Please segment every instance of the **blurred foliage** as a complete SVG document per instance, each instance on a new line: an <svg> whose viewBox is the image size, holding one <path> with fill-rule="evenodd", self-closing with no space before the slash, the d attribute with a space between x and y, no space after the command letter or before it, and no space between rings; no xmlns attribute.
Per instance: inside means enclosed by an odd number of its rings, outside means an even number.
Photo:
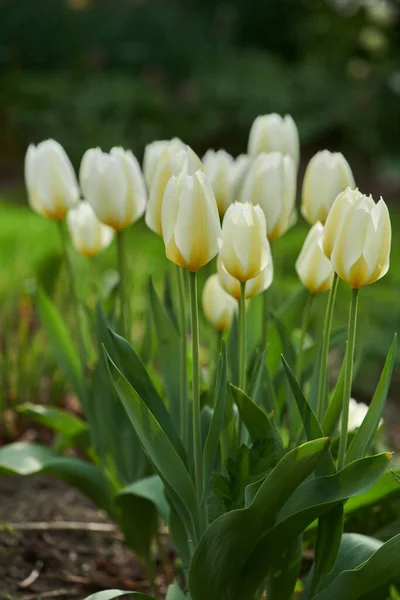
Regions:
<svg viewBox="0 0 400 600"><path fill-rule="evenodd" d="M249 125L257 114L273 111L292 113L298 123L303 142L339 148L367 163L373 161L378 169L390 165L398 155L400 74L398 68L400 56L398 13L393 7L385 19L362 6L351 9L354 2L318 0L269 0L252 4L244 0L61 0L3 0L0 4L0 68L2 83L0 92L1 156L3 164L20 164L28 143L52 136L63 143L77 164L87 146L99 145L108 148L115 144L131 147L139 155L150 140L178 135L201 152L210 146L224 146L236 154L245 150ZM394 7L389 0L384 0L385 6Z"/></svg>

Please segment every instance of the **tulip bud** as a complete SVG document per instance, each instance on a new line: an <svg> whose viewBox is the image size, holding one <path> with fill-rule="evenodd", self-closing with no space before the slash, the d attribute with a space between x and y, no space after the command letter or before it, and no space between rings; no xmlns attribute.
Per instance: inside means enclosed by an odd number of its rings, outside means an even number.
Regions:
<svg viewBox="0 0 400 600"><path fill-rule="evenodd" d="M355 185L354 178L349 164L341 153L333 153L326 150L316 153L308 164L304 177L302 193L302 206L301 211L305 219L311 224L313 224L319 221L324 225L330 209L338 194L345 190L348 187L353 188Z"/></svg>
<svg viewBox="0 0 400 600"><path fill-rule="evenodd" d="M143 215L146 205L146 191L143 177L137 160L130 150L126 151L118 147L113 147L109 153L104 153L98 148L89 149L82 158L80 170L80 182L84 196L89 202L100 221L120 232L136 221Z"/></svg>
<svg viewBox="0 0 400 600"><path fill-rule="evenodd" d="M162 205L164 193L167 185L171 177L180 175L183 170L189 175L193 175L198 169L203 169L201 161L191 148L179 140L175 139L168 144L167 148L159 159L151 184L145 219L148 227L159 235L162 235Z"/></svg>
<svg viewBox="0 0 400 600"><path fill-rule="evenodd" d="M254 156L261 153L268 153L277 151L283 154L291 156L296 167L298 166L300 149L299 148L299 138L297 128L295 123L291 116L287 115L283 118L279 115L274 113L269 115L258 116L253 123L250 132L248 144L248 153Z"/></svg>
<svg viewBox="0 0 400 600"><path fill-rule="evenodd" d="M156 140L151 143L146 145L144 153L143 162L143 173L146 184L149 190L150 189L152 180L155 174L159 160L167 148L170 143L170 140Z"/></svg>
<svg viewBox="0 0 400 600"><path fill-rule="evenodd" d="M323 250L323 242L324 228L322 224L317 222L309 231L302 248L296 263L296 271L303 285L312 293L318 293L330 289L333 279L333 269L330 261L326 256Z"/></svg>
<svg viewBox="0 0 400 600"><path fill-rule="evenodd" d="M233 168L234 164L233 157L224 150L208 150L203 158L203 163L205 172L212 186L215 196L218 208L219 214L222 218L232 201Z"/></svg>
<svg viewBox="0 0 400 600"><path fill-rule="evenodd" d="M203 307L203 311L208 321L218 330L225 330L230 328L232 324L234 314L238 307L237 302L225 291L221 285L217 273L208 278L203 289L202 301Z"/></svg>
<svg viewBox="0 0 400 600"><path fill-rule="evenodd" d="M247 281L245 291L245 296L247 300L258 294L268 289L273 281L273 266L272 255L270 254L267 266L254 278ZM241 293L240 282L229 274L223 264L220 255L217 260L217 271L220 282L225 291L239 301Z"/></svg>
<svg viewBox="0 0 400 600"><path fill-rule="evenodd" d="M178 177L172 176L167 184L162 204L162 229L167 257L174 263L191 271L196 271L206 264L218 253L221 242L221 229L217 206L212 188L203 171L199 170L192 176L183 171Z"/></svg>
<svg viewBox="0 0 400 600"><path fill-rule="evenodd" d="M234 159L232 175L232 192L231 194L232 198L231 202L239 200L244 180L252 162L252 157L246 154L241 154L235 159Z"/></svg>
<svg viewBox="0 0 400 600"><path fill-rule="evenodd" d="M64 219L68 211L79 199L79 189L75 173L71 163L63 147L56 141L49 139L35 146L31 144L28 148L25 158L25 179L30 206L35 211L53 220L59 221Z"/></svg>
<svg viewBox="0 0 400 600"><path fill-rule="evenodd" d="M264 214L259 206L254 206L250 203L234 202L228 209L223 220L222 231L222 246L220 254L223 265L230 275L242 282L246 282L258 276L267 266L270 255L269 244L266 235L266 223Z"/></svg>
<svg viewBox="0 0 400 600"><path fill-rule="evenodd" d="M292 159L289 155L285 156L278 152L272 152L268 154L262 153L253 162L245 178L242 188L241 195L242 201L250 202L255 205L259 204L263 211L266 218L268 239L273 240L283 235L292 224L295 209L296 187L296 170Z"/></svg>
<svg viewBox="0 0 400 600"><path fill-rule="evenodd" d="M77 251L89 258L94 256L110 245L114 234L114 230L101 222L97 217L88 201L82 201L74 207L70 209L67 215L67 222L73 245Z"/></svg>
<svg viewBox="0 0 400 600"><path fill-rule="evenodd" d="M337 274L353 288L360 288L376 281L385 275L389 267L391 242L391 226L388 208L382 198L376 205L371 196L367 197L358 191L348 189L338 196L334 203L326 221L323 246L325 254L331 258L332 267Z"/></svg>

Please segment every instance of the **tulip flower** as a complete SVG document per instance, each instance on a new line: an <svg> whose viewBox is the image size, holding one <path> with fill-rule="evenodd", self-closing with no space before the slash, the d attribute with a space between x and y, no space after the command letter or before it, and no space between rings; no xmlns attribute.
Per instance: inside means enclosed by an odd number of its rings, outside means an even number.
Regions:
<svg viewBox="0 0 400 600"><path fill-rule="evenodd" d="M68 211L79 199L79 189L76 176L71 163L63 147L56 141L49 139L35 146L31 144L28 148L25 158L25 179L30 206L36 212L56 221L60 221L64 219Z"/></svg>
<svg viewBox="0 0 400 600"><path fill-rule="evenodd" d="M172 176L178 176L184 169L188 175L192 175L198 170L203 168L200 160L190 147L185 144L178 139L174 139L168 144L167 148L159 159L155 173L151 182L151 186L145 219L148 227L159 235L163 235L162 228L162 207L164 192L169 181Z"/></svg>
<svg viewBox="0 0 400 600"><path fill-rule="evenodd" d="M118 231L122 231L136 221L143 215L146 205L146 190L144 181L137 158L130 152L114 146L109 153L104 153L98 148L89 149L83 156L80 168L80 182L84 197L89 201L100 221Z"/></svg>
<svg viewBox="0 0 400 600"><path fill-rule="evenodd" d="M386 274L389 267L391 243L391 226L388 208L382 198L376 204L371 196L367 197L357 190L346 190L337 197L326 222L323 247L326 255L331 258L332 265L335 272L354 289L360 288L376 281Z"/></svg>
<svg viewBox="0 0 400 600"><path fill-rule="evenodd" d="M305 219L311 224L313 224L319 221L324 225L330 209L337 196L348 187L353 188L355 185L354 178L350 167L344 156L340 153L333 153L326 150L316 153L308 164L304 177L302 193L302 204L301 211Z"/></svg>
<svg viewBox="0 0 400 600"><path fill-rule="evenodd" d="M67 222L73 245L77 251L89 258L94 256L110 245L114 235L114 230L101 222L97 217L88 201L82 201L70 210L67 215Z"/></svg>
<svg viewBox="0 0 400 600"><path fill-rule="evenodd" d="M312 293L316 293L323 292L331 288L333 277L333 269L330 261L326 256L323 250L323 242L324 228L322 224L317 222L309 231L302 248L296 263L296 271L303 285Z"/></svg>
<svg viewBox="0 0 400 600"><path fill-rule="evenodd" d="M221 241L221 229L216 201L212 188L203 171L199 170L192 175L183 172L178 177L172 176L167 184L162 204L162 229L167 258L176 264L190 271L195 272L210 261L218 253Z"/></svg>
<svg viewBox="0 0 400 600"><path fill-rule="evenodd" d="M257 156L249 169L244 181L241 192L242 201L250 202L255 205L259 204L263 211L266 218L268 239L271 241L283 235L293 224L296 193L296 171L294 163L291 157L277 152L272 152L268 154L264 153Z"/></svg>
<svg viewBox="0 0 400 600"><path fill-rule="evenodd" d="M246 282L256 277L267 267L270 256L270 249L266 234L266 223L264 214L259 206L255 206L250 203L244 203L235 202L228 209L223 220L222 231L222 246L220 254L223 265L230 275L241 282Z"/></svg>
<svg viewBox="0 0 400 600"><path fill-rule="evenodd" d="M208 150L203 158L203 163L205 172L213 188L220 216L222 217L225 213L232 200L232 194L234 161L233 157L224 150Z"/></svg>
<svg viewBox="0 0 400 600"><path fill-rule="evenodd" d="M146 184L149 190L153 179L157 169L158 163L161 157L170 144L171 140L156 140L151 143L146 145L144 153L143 162L143 173Z"/></svg>
<svg viewBox="0 0 400 600"><path fill-rule="evenodd" d="M236 301L232 296L227 293L221 285L217 274L214 274L209 277L204 285L202 299L203 311L207 319L217 330L222 331L230 328L232 324L234 314L237 310L238 306Z"/></svg>
<svg viewBox="0 0 400 600"><path fill-rule="evenodd" d="M247 300L258 294L268 289L272 283L273 279L273 265L272 256L270 252L267 265L256 277L247 281L246 283L245 294ZM222 262L220 255L217 261L217 269L218 275L221 285L225 291L238 301L239 301L241 292L240 287L240 282L228 273Z"/></svg>
<svg viewBox="0 0 400 600"><path fill-rule="evenodd" d="M291 156L297 168L299 161L299 138L297 128L295 123L291 116L287 115L283 117L275 113L266 115L258 116L253 123L250 132L248 144L248 154L255 156L261 153L268 153L277 151L283 154Z"/></svg>
<svg viewBox="0 0 400 600"><path fill-rule="evenodd" d="M369 408L365 403L356 401L354 398L350 398L349 410L348 429L349 432L359 428L364 420L368 412ZM380 419L379 426L383 425L383 419Z"/></svg>

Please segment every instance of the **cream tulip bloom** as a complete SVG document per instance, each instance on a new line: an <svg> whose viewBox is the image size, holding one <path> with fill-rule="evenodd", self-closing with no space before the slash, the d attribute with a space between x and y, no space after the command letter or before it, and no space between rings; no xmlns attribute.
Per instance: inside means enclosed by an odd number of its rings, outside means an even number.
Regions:
<svg viewBox="0 0 400 600"><path fill-rule="evenodd" d="M248 144L248 154L255 156L261 153L268 153L277 151L292 157L296 167L298 167L300 150L298 130L294 121L290 115L283 117L275 113L258 116L253 123L250 132Z"/></svg>
<svg viewBox="0 0 400 600"><path fill-rule="evenodd" d="M221 242L221 228L216 201L212 188L203 171L199 170L190 175L184 171L177 177L172 175L166 187L162 203L162 231L168 259L190 271L196 271L209 262L218 253Z"/></svg>
<svg viewBox="0 0 400 600"><path fill-rule="evenodd" d="M368 405L364 403L356 401L353 397L350 400L349 408L348 431L353 431L360 427L369 409ZM381 417L379 424L380 427L384 422Z"/></svg>
<svg viewBox="0 0 400 600"><path fill-rule="evenodd" d="M32 144L28 147L25 158L25 180L30 206L36 212L54 220L59 221L64 219L68 211L79 199L79 189L77 179L71 163L63 147L54 140L50 139L40 143L36 146Z"/></svg>
<svg viewBox="0 0 400 600"><path fill-rule="evenodd" d="M146 184L149 190L150 189L152 181L156 172L159 160L171 142L176 140L157 140L145 146L143 161L143 173Z"/></svg>
<svg viewBox="0 0 400 600"><path fill-rule="evenodd" d="M98 148L88 149L82 159L80 169L80 182L84 197L88 200L100 221L117 231L123 230L139 219L143 215L146 205L146 189L142 173L138 162L132 152L115 146L109 153L104 153Z"/></svg>
<svg viewBox="0 0 400 600"><path fill-rule="evenodd" d="M89 202L84 200L80 202L74 207L70 209L67 215L67 223L73 245L77 251L89 258L93 257L109 246L112 241L114 234L114 230L101 222L97 217L92 207Z"/></svg>
<svg viewBox="0 0 400 600"><path fill-rule="evenodd" d="M238 310L238 305L235 299L225 291L221 285L217 274L212 274L207 280L203 288L202 301L203 311L206 318L217 330L222 331L230 328L232 324L234 313Z"/></svg>
<svg viewBox="0 0 400 600"><path fill-rule="evenodd" d="M331 255L331 261L334 271L353 288L360 288L376 281L385 275L389 269L391 242L391 225L389 213L387 206L382 198L376 204L371 196L367 197L356 190L347 190L338 196L329 215L325 226L324 243L324 251L327 256Z"/></svg>
<svg viewBox="0 0 400 600"><path fill-rule="evenodd" d="M323 250L323 242L324 228L322 224L317 222L309 231L295 265L297 273L302 283L310 292L315 293L323 292L331 288L334 272L330 261L326 256Z"/></svg>
<svg viewBox="0 0 400 600"><path fill-rule="evenodd" d="M250 202L261 207L266 218L268 240L273 240L284 234L292 226L295 208L296 190L296 170L292 158L279 152L260 153L252 164L245 178L241 192L242 201Z"/></svg>
<svg viewBox="0 0 400 600"><path fill-rule="evenodd" d="M191 148L178 139L175 139L170 142L158 161L156 170L151 181L150 190L145 219L147 226L153 231L159 235L163 235L162 230L162 207L164 192L169 181L172 176L178 176L184 170L189 175L193 175L198 170L203 168L201 161Z"/></svg>
<svg viewBox="0 0 400 600"><path fill-rule="evenodd" d="M309 162L305 172L302 191L302 202L301 211L305 219L311 224L313 224L319 221L324 225L330 209L337 196L348 187L355 188L355 181L349 164L343 155L339 152L335 153L324 150L314 155Z"/></svg>
<svg viewBox="0 0 400 600"><path fill-rule="evenodd" d="M222 245L220 256L225 268L231 276L242 282L246 282L256 277L266 268L270 255L270 249L266 234L266 223L264 214L259 206L255 206L250 203L243 203L235 202L228 209L225 215L222 227Z"/></svg>
<svg viewBox="0 0 400 600"><path fill-rule="evenodd" d="M268 289L272 283L273 279L273 262L271 252L269 258L267 265L255 278L246 281L245 296L247 300L258 294ZM225 291L238 301L240 300L241 291L240 286L240 282L228 273L222 262L220 255L217 260L217 271L220 282Z"/></svg>
<svg viewBox="0 0 400 600"><path fill-rule="evenodd" d="M212 186L215 196L218 208L219 214L222 218L232 201L232 197L234 170L234 160L232 156L223 149L217 151L211 150L207 151L202 160L205 172Z"/></svg>

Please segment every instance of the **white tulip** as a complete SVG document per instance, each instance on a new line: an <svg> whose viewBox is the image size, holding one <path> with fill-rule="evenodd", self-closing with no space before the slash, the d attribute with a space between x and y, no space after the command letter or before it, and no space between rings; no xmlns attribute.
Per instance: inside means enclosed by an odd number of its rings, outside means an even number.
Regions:
<svg viewBox="0 0 400 600"><path fill-rule="evenodd" d="M158 163L161 157L170 144L171 140L158 140L146 145L144 153L143 162L143 173L148 189L150 189L152 181L156 172Z"/></svg>
<svg viewBox="0 0 400 600"><path fill-rule="evenodd" d="M273 279L273 263L272 257L271 253L266 267L254 278L246 281L245 296L247 300L258 294L268 289L272 283ZM240 300L241 291L240 286L240 282L228 273L222 262L220 255L217 260L217 271L220 282L225 291L238 301Z"/></svg>
<svg viewBox="0 0 400 600"><path fill-rule="evenodd" d="M84 200L68 211L67 218L67 223L73 245L76 250L87 257L93 257L109 246L112 241L114 234L114 230L101 222L94 212L92 207L89 202Z"/></svg>
<svg viewBox="0 0 400 600"><path fill-rule="evenodd" d="M357 402L355 399L351 398L349 408L348 431L353 431L360 427L369 409L369 408L366 404L361 402ZM380 419L379 427L383 424L383 419Z"/></svg>
<svg viewBox="0 0 400 600"><path fill-rule="evenodd" d="M344 156L340 153L333 153L327 150L324 150L314 155L308 164L304 177L302 193L302 206L301 211L305 219L311 224L313 224L319 221L324 225L330 209L337 196L348 187L355 188L354 178L350 167Z"/></svg>
<svg viewBox="0 0 400 600"><path fill-rule="evenodd" d="M234 160L232 156L224 150L208 150L202 160L205 172L213 188L220 216L224 215L228 207L232 201L233 179Z"/></svg>
<svg viewBox="0 0 400 600"><path fill-rule="evenodd" d="M198 170L203 168L200 160L190 147L177 139L173 139L169 144L157 163L157 167L151 181L150 190L145 219L148 227L159 235L163 235L162 228L162 206L165 189L171 177L180 175L184 170L188 175L192 175Z"/></svg>
<svg viewBox="0 0 400 600"><path fill-rule="evenodd" d="M297 273L303 285L312 293L318 293L330 289L333 279L333 269L330 261L326 256L323 250L323 242L324 228L322 224L317 222L309 231L295 265Z"/></svg>
<svg viewBox="0 0 400 600"><path fill-rule="evenodd" d="M250 202L261 207L266 217L268 239L273 240L284 234L293 223L293 214L295 210L296 188L296 171L294 163L291 157L277 152L272 152L268 154L264 153L259 154L250 167L244 181L241 192L242 201Z"/></svg>
<svg viewBox="0 0 400 600"><path fill-rule="evenodd" d="M50 139L40 143L36 146L31 144L28 148L25 158L25 179L30 206L35 211L53 220L59 221L64 219L68 211L79 199L79 189L76 176L71 163L63 147L56 141Z"/></svg>
<svg viewBox="0 0 400 600"><path fill-rule="evenodd" d="M255 206L250 203L244 203L234 202L228 209L223 220L222 231L222 246L220 254L223 265L230 275L242 282L245 282L258 276L267 266L270 256L270 249L266 234L266 223L264 214L259 206Z"/></svg>
<svg viewBox="0 0 400 600"><path fill-rule="evenodd" d="M162 204L162 229L167 257L174 263L191 271L196 271L206 264L218 253L221 242L221 228L216 201L212 188L203 171L199 170L192 176L183 171L178 177L172 176L167 184Z"/></svg>
<svg viewBox="0 0 400 600"><path fill-rule="evenodd" d="M80 182L84 196L89 202L100 221L120 232L136 221L143 215L146 205L146 190L143 176L138 162L132 152L114 146L109 153L104 153L98 148L89 149L83 156L80 169Z"/></svg>
<svg viewBox="0 0 400 600"><path fill-rule="evenodd" d="M248 153L254 156L261 153L268 153L276 151L291 156L297 168L298 165L300 152L298 131L295 123L291 116L287 115L283 117L275 113L258 116L253 123L250 132L248 144Z"/></svg>
<svg viewBox="0 0 400 600"><path fill-rule="evenodd" d="M389 212L386 204L381 198L376 204L371 196L367 197L358 191L348 189L338 196L334 203L326 221L323 245L325 254L331 258L332 267L337 274L353 288L360 288L376 281L385 275L389 269L391 242L391 225Z"/></svg>
<svg viewBox="0 0 400 600"><path fill-rule="evenodd" d="M203 312L209 322L218 330L222 331L230 328L232 324L234 313L237 311L238 305L235 299L225 291L221 285L217 274L214 274L207 279L203 289L202 300Z"/></svg>

